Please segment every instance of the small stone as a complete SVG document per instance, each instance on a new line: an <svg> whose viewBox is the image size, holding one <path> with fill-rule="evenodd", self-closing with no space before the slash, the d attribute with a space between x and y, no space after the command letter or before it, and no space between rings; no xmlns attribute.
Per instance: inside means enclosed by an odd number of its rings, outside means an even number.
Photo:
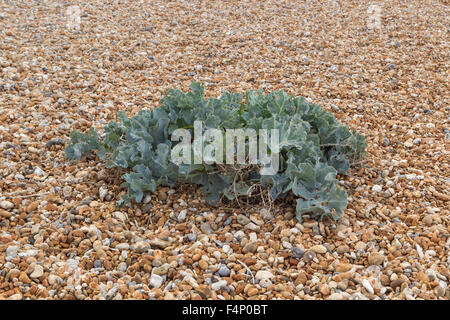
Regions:
<svg viewBox="0 0 450 320"><path fill-rule="evenodd" d="M169 270L169 265L167 264L163 264L165 265L162 265L153 269L152 272L154 274L158 274L156 275L162 276L167 274Z"/></svg>
<svg viewBox="0 0 450 320"><path fill-rule="evenodd" d="M424 255L422 247L420 245L416 244L416 250L420 259L424 258Z"/></svg>
<svg viewBox="0 0 450 320"><path fill-rule="evenodd" d="M272 281L268 279L262 279L259 283L259 284L262 288L266 288L266 289L270 286L272 285Z"/></svg>
<svg viewBox="0 0 450 320"><path fill-rule="evenodd" d="M10 300L20 300L22 299L22 295L19 293L12 295L6 299Z"/></svg>
<svg viewBox="0 0 450 320"><path fill-rule="evenodd" d="M74 270L78 267L79 261L74 259L68 259L66 262L66 267L69 272Z"/></svg>
<svg viewBox="0 0 450 320"><path fill-rule="evenodd" d="M101 268L102 266L103 265L101 260L95 260L93 266L94 264L94 268Z"/></svg>
<svg viewBox="0 0 450 320"><path fill-rule="evenodd" d="M259 227L255 224L252 222L248 223L246 226L245 224L245 228L253 231L259 231Z"/></svg>
<svg viewBox="0 0 450 320"><path fill-rule="evenodd" d="M401 286L403 284L404 280L405 279L399 278L398 279L391 281L390 286L394 289Z"/></svg>
<svg viewBox="0 0 450 320"><path fill-rule="evenodd" d="M4 210L0 210L0 217L7 218L7 219L11 218L12 214L11 212Z"/></svg>
<svg viewBox="0 0 450 320"><path fill-rule="evenodd" d="M93 249L96 251L100 251L98 250L102 249L103 246L102 241L98 240L96 240L97 241L94 241L93 245Z"/></svg>
<svg viewBox="0 0 450 320"><path fill-rule="evenodd" d="M301 259L303 256L305 252L302 248L294 247L291 249L292 255L293 257L297 259Z"/></svg>
<svg viewBox="0 0 450 320"><path fill-rule="evenodd" d="M427 215L423 218L423 222L428 226L431 226L433 223L433 217L431 215Z"/></svg>
<svg viewBox="0 0 450 320"><path fill-rule="evenodd" d="M271 211L265 208L262 208L260 211L261 218L265 220L269 220L273 219L273 215Z"/></svg>
<svg viewBox="0 0 450 320"><path fill-rule="evenodd" d="M69 198L72 196L72 191L73 191L72 187L68 186L65 186L63 189L63 193L64 197L68 199Z"/></svg>
<svg viewBox="0 0 450 320"><path fill-rule="evenodd" d="M328 285L327 284L323 284L319 286L319 292L324 296L328 296L330 294L330 290Z"/></svg>
<svg viewBox="0 0 450 320"><path fill-rule="evenodd" d="M334 293L332 294L326 299L331 300L342 300L343 298L342 294L338 293Z"/></svg>
<svg viewBox="0 0 450 320"><path fill-rule="evenodd" d="M108 194L108 189L106 187L102 186L99 189L99 197L101 200L105 200L104 199Z"/></svg>
<svg viewBox="0 0 450 320"><path fill-rule="evenodd" d="M205 285L201 285L197 287L196 290L198 292L205 298L209 298L212 294L210 287ZM214 284L218 283L218 282L216 282L210 286L213 288L216 288L216 286L220 286L221 283L222 284L224 283L219 281L219 284L220 285L213 286L215 285ZM219 287L218 289L214 291L216 291L220 289ZM225 280L225 285L227 284Z"/></svg>
<svg viewBox="0 0 450 320"><path fill-rule="evenodd" d="M148 243L144 241L140 241L136 243L132 246L132 248L133 250L139 253L141 253L146 252L149 248L150 250L150 245L155 246L151 243Z"/></svg>
<svg viewBox="0 0 450 320"><path fill-rule="evenodd" d="M298 285L300 284L305 285L307 283L308 279L306 273L303 271L301 272L297 275L296 281L295 279L295 284Z"/></svg>
<svg viewBox="0 0 450 320"><path fill-rule="evenodd" d="M327 248L325 246L321 245L316 245L312 247L309 249L317 253L321 254L325 254L327 252Z"/></svg>
<svg viewBox="0 0 450 320"><path fill-rule="evenodd" d="M160 191L158 194L158 199L161 201L166 201L167 199L167 194L164 192Z"/></svg>
<svg viewBox="0 0 450 320"><path fill-rule="evenodd" d="M222 277L228 277L230 274L230 269L224 264L222 264L219 269L218 272L218 274Z"/></svg>
<svg viewBox="0 0 450 320"><path fill-rule="evenodd" d="M18 278L19 281L26 284L30 284L31 282L31 281L25 272L21 272Z"/></svg>
<svg viewBox="0 0 450 320"><path fill-rule="evenodd" d="M38 176L44 176L45 174L45 172L41 169L42 168L36 167L34 171L34 174Z"/></svg>
<svg viewBox="0 0 450 320"><path fill-rule="evenodd" d="M4 200L0 202L0 207L6 210L12 209L14 206L14 204L13 203L9 201Z"/></svg>
<svg viewBox="0 0 450 320"><path fill-rule="evenodd" d="M19 246L9 246L6 250L6 256L10 258L14 258L17 257L17 253L19 249Z"/></svg>
<svg viewBox="0 0 450 320"><path fill-rule="evenodd" d="M36 263L34 270L30 276L32 278L37 278L41 277L44 273L44 270L42 266L37 264Z"/></svg>
<svg viewBox="0 0 450 320"><path fill-rule="evenodd" d="M261 218L256 215L252 215L250 218L250 219L255 225L260 226L264 224L264 222Z"/></svg>
<svg viewBox="0 0 450 320"><path fill-rule="evenodd" d="M119 250L128 250L130 246L129 245L128 243L120 243L116 245L115 248Z"/></svg>
<svg viewBox="0 0 450 320"><path fill-rule="evenodd" d="M119 220L123 222L127 220L127 218L126 214L123 213L119 211L115 211L113 214L114 217Z"/></svg>
<svg viewBox="0 0 450 320"><path fill-rule="evenodd" d="M352 269L352 265L348 263L339 263L335 266L335 270L340 273L342 272L346 272Z"/></svg>
<svg viewBox="0 0 450 320"><path fill-rule="evenodd" d="M215 291L217 291L221 289L227 285L227 281L225 280L220 280L216 282L215 281L212 285L211 283L211 289Z"/></svg>
<svg viewBox="0 0 450 320"><path fill-rule="evenodd" d="M390 280L388 276L384 274L381 274L380 277L380 281L382 285L386 287L387 286L389 286L390 282Z"/></svg>
<svg viewBox="0 0 450 320"><path fill-rule="evenodd" d="M163 283L163 278L160 276L156 274L152 274L149 282L150 286L156 288L160 288Z"/></svg>
<svg viewBox="0 0 450 320"><path fill-rule="evenodd" d="M188 236L187 237L188 241L192 242L196 241L197 237L195 234L191 233L190 233L186 235Z"/></svg>
<svg viewBox="0 0 450 320"><path fill-rule="evenodd" d="M367 279L363 279L362 282L362 284L367 291L372 294L374 294L374 290L370 283Z"/></svg>
<svg viewBox="0 0 450 320"><path fill-rule="evenodd" d="M207 223L202 223L200 226L201 231L206 234L210 234L214 232L214 231L209 223L205 222Z"/></svg>
<svg viewBox="0 0 450 320"><path fill-rule="evenodd" d="M127 264L125 262L121 262L117 267L117 271L122 272L122 273L126 272L127 268Z"/></svg>
<svg viewBox="0 0 450 320"><path fill-rule="evenodd" d="M35 201L33 202L27 206L25 210L26 210L27 213L32 213L30 212L36 211L39 205L39 201Z"/></svg>
<svg viewBox="0 0 450 320"><path fill-rule="evenodd" d="M338 254L341 254L349 252L350 249L348 245L342 245L338 246L336 250Z"/></svg>
<svg viewBox="0 0 450 320"><path fill-rule="evenodd" d="M247 293L248 296L250 297L254 296L258 294L258 289L254 287L253 287L249 289Z"/></svg>
<svg viewBox="0 0 450 320"><path fill-rule="evenodd" d="M378 193L382 191L382 187L379 185L375 184L374 186L373 184L372 191Z"/></svg>
<svg viewBox="0 0 450 320"><path fill-rule="evenodd" d="M64 143L63 139L59 138L54 139L50 140L45 144L45 146L48 150L49 149L54 145L63 145Z"/></svg>
<svg viewBox="0 0 450 320"><path fill-rule="evenodd" d="M177 217L178 222L181 222L185 220L186 218L187 211L188 210L184 209L182 210L181 210Z"/></svg>
<svg viewBox="0 0 450 320"><path fill-rule="evenodd" d="M314 251L310 250L309 250L307 251L306 251L303 257L303 258L305 261L306 262L310 262L316 257L316 253Z"/></svg>
<svg viewBox="0 0 450 320"><path fill-rule="evenodd" d="M385 258L383 254L381 254L376 252L374 253L370 253L368 257L369 266L370 265L381 265L384 261Z"/></svg>
<svg viewBox="0 0 450 320"><path fill-rule="evenodd" d="M236 219L238 223L244 226L250 223L252 221L246 216L241 214L239 215L238 215Z"/></svg>
<svg viewBox="0 0 450 320"><path fill-rule="evenodd" d="M119 287L118 286L114 286L106 293L105 298L107 300L109 300L115 296L119 289Z"/></svg>
<svg viewBox="0 0 450 320"><path fill-rule="evenodd" d="M153 247L159 248L160 249L164 249L166 248L171 244L167 241L166 241L159 239L154 239L150 241L150 245Z"/></svg>
<svg viewBox="0 0 450 320"><path fill-rule="evenodd" d="M275 276L269 271L264 270L260 270L256 273L255 278L255 279L258 283L259 282L263 280L267 280L266 279L270 280Z"/></svg>
<svg viewBox="0 0 450 320"><path fill-rule="evenodd" d="M257 249L257 242L250 242L246 244L242 250L244 254L247 253L255 253Z"/></svg>
<svg viewBox="0 0 450 320"><path fill-rule="evenodd" d="M238 230L234 235L234 239L240 242L245 236L245 234L242 230Z"/></svg>
<svg viewBox="0 0 450 320"><path fill-rule="evenodd" d="M52 286L56 283L58 282L58 276L54 275L55 274L50 274L47 279L48 283Z"/></svg>
<svg viewBox="0 0 450 320"><path fill-rule="evenodd" d="M203 270L207 270L209 266L207 262L206 261L202 259L202 261L201 259L198 263L199 267Z"/></svg>

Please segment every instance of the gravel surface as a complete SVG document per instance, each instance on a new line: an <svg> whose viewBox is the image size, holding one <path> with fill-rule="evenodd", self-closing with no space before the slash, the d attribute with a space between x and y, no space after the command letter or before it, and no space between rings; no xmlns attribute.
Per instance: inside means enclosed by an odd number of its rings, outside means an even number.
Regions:
<svg viewBox="0 0 450 320"><path fill-rule="evenodd" d="M448 6L445 1L236 1L75 1L78 7L69 9L70 1L1 1L0 5L0 299L450 299L449 167ZM64 160L64 143L72 129L86 130L92 125L101 129L121 109L132 115L140 109L158 106L160 97L171 87L186 90L193 80L204 83L208 96L216 96L225 90L243 92L248 89L279 90L307 97L335 114L338 119L367 136L368 154L364 161L340 179L349 196L349 206L340 221L295 221L293 204L278 202L270 213L263 205L231 209L209 207L197 191L165 188L145 198L145 203L129 209L116 207L115 202L120 196L120 173L108 171L92 157L74 163ZM66 14L80 11L80 28Z"/></svg>

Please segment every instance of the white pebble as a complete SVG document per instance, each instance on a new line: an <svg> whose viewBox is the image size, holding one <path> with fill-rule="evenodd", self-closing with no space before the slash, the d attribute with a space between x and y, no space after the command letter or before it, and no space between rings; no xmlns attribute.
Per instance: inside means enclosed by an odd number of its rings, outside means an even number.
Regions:
<svg viewBox="0 0 450 320"><path fill-rule="evenodd" d="M362 282L362 284L367 291L372 294L374 294L374 290L371 285L369 281L367 279L363 279Z"/></svg>

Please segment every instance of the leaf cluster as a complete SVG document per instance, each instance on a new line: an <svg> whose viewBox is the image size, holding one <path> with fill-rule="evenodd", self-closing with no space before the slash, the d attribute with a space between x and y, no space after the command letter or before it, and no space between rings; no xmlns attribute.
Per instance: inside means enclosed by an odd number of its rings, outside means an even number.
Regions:
<svg viewBox="0 0 450 320"><path fill-rule="evenodd" d="M226 92L218 98L205 98L203 86L194 82L187 93L172 89L161 99L161 105L150 110L142 110L130 118L122 110L118 114L118 122L108 122L101 137L93 127L86 133L73 131L66 150L66 158L77 160L95 150L100 160L106 161L106 166L126 169L121 186L128 189L128 194L118 202L122 204L132 201L141 202L145 193L155 191L158 186L173 186L177 183L194 183L202 186L208 202L216 206L223 197L230 199L249 196L257 186L267 189L270 199L284 198L291 193L297 197L297 217L300 221L304 213L321 218L327 216L338 220L347 205L347 195L337 184L336 174L346 174L351 164L364 155L366 146L364 137L338 122L334 116L317 105L306 101L304 97L294 97L282 91L266 94L261 91L247 91L244 102L242 94ZM172 133L179 128L188 129L194 138L194 121L203 121L203 131L212 128L224 130L242 128L279 130L279 169L276 175L261 175L258 165L194 164L175 164L171 159L171 150L178 142L170 140ZM246 156L249 147L246 140Z"/></svg>

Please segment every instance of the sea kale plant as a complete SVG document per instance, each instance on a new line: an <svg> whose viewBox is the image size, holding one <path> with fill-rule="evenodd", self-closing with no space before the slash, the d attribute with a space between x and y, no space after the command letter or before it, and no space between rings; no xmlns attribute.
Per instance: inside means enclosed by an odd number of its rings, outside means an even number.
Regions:
<svg viewBox="0 0 450 320"><path fill-rule="evenodd" d="M161 105L150 110L142 110L130 118L122 111L118 111L118 122L109 122L100 136L93 127L86 133L73 131L66 150L66 158L78 160L95 150L99 159L105 161L108 168L116 167L124 170L122 187L127 188L128 193L118 201L119 205L128 204L133 200L139 203L147 192L153 192L160 186L173 186L178 183L192 183L201 185L208 204L217 205L224 198L237 200L263 193L271 201L293 194L297 200L297 218L301 221L303 213L321 218L328 216L336 220L340 217L347 205L346 191L338 187L337 174L346 174L351 164L364 155L366 145L364 137L338 122L333 115L317 105L308 102L302 97L294 97L281 91L265 95L260 91L247 91L244 102L242 94L226 92L218 98L205 99L203 86L194 82L187 93L172 89L161 99ZM194 121L202 121L203 131L212 128L224 131L228 129L250 128L257 131L261 129L277 129L279 134L279 166L276 174L267 175L261 174L261 164L223 164L204 161L196 164L176 163L171 157L171 151L180 141L172 141L171 136L174 131L181 128L188 130L194 138ZM245 152L248 156L249 147L247 139ZM202 141L203 146L207 145L208 141ZM275 152L268 147L268 153Z"/></svg>

